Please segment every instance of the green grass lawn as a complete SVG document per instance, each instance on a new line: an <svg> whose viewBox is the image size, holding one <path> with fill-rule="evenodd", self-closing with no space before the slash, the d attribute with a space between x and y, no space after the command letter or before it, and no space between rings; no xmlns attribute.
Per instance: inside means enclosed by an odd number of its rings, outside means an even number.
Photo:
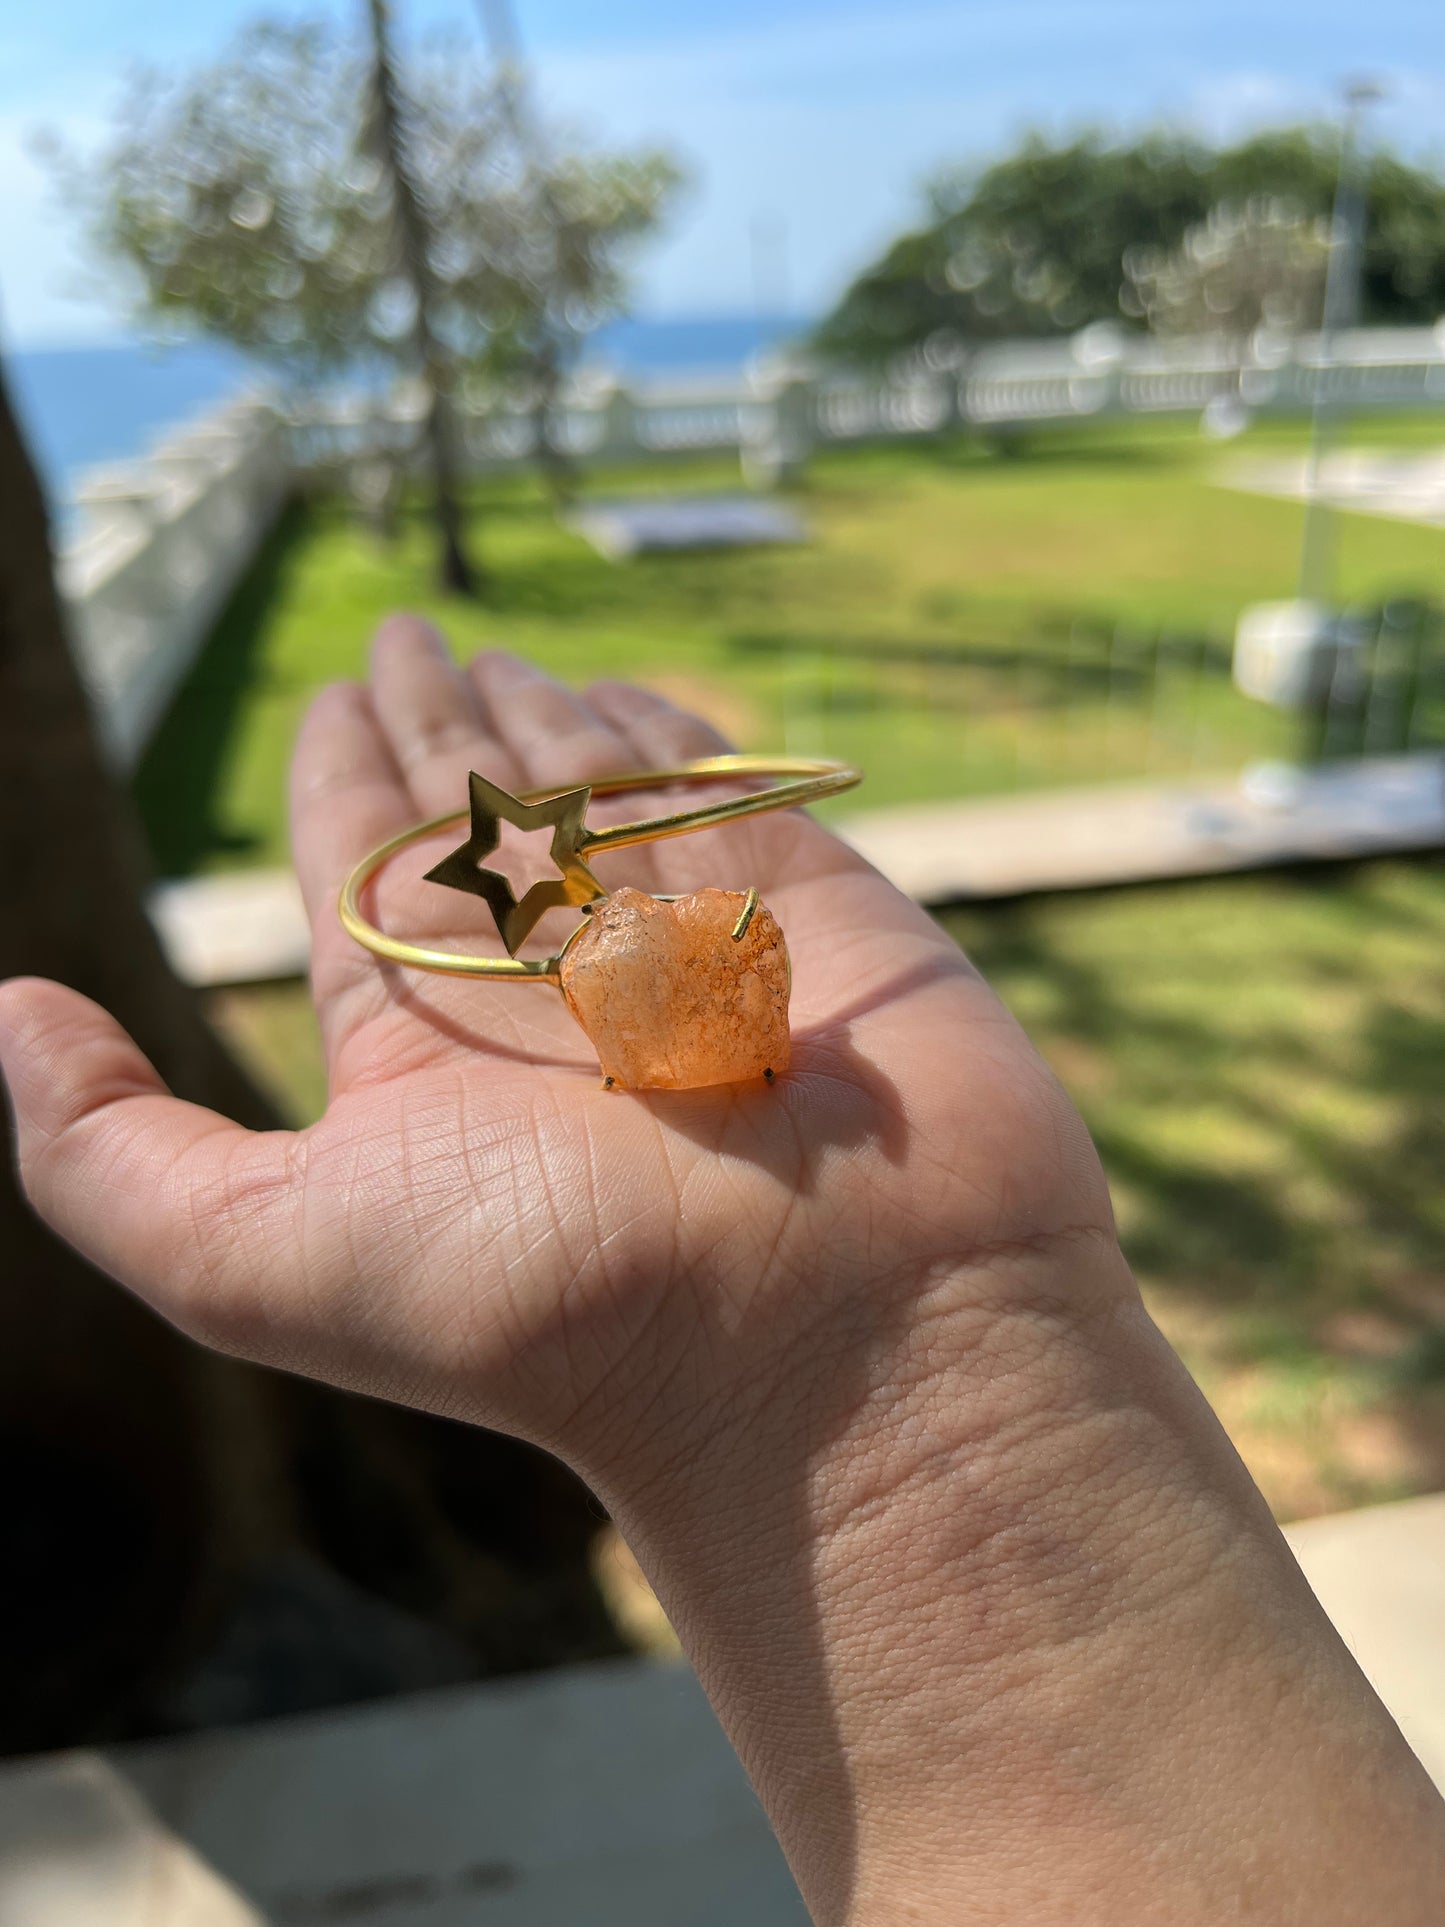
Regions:
<svg viewBox="0 0 1445 1927"><path fill-rule="evenodd" d="M747 745L856 757L869 773L861 805L1191 767L1225 767L1290 749L1293 729L1280 715L1237 697L1229 684L1229 638L1241 604L1292 592L1301 518L1299 505L1224 490L1209 479L1227 459L1301 444L1300 424L1266 424L1222 451L1179 424L1116 423L1039 435L1012 458L965 442L847 452L817 458L797 499L815 538L806 548L605 562L557 523L526 478L476 488L472 504L476 546L493 579L485 602L462 602L433 592L428 529L413 515L395 546L379 545L337 505L317 503L288 517L236 598L141 765L136 788L162 872L284 860L283 773L297 722L311 692L330 678L362 674L369 636L388 609L413 606L437 618L461 653L490 642L518 648L573 682L618 674L650 681L710 711ZM1370 602L1407 594L1445 596L1445 545L1438 531L1354 515L1340 519L1340 591ZM736 485L732 464L691 463L593 479L594 492ZM1383 444L1445 438L1445 420L1356 423L1356 439Z"/></svg>
<svg viewBox="0 0 1445 1927"><path fill-rule="evenodd" d="M1109 1172L1125 1242L1156 1316L1195 1372L1281 1517L1334 1509L1445 1485L1445 1197L1440 1095L1445 1085L1445 863L1424 860L1048 899L946 913L945 920L1030 1031L1086 1115ZM223 1028L301 1122L324 1102L324 1081L309 1000L300 985L222 992L212 1006Z"/></svg>
<svg viewBox="0 0 1445 1927"><path fill-rule="evenodd" d="M1282 1517L1364 1503L1445 1485L1445 1120L1445 862L1436 858L1066 897L952 913L944 918L1034 1037L1087 1117L1109 1174L1122 1234L1156 1317L1188 1361Z"/></svg>

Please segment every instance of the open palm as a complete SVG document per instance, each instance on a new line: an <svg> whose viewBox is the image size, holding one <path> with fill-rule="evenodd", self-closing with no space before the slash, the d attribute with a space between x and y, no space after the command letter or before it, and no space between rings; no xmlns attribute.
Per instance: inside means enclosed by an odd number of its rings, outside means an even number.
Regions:
<svg viewBox="0 0 1445 1927"><path fill-rule="evenodd" d="M295 858L313 924L313 981L331 1085L326 1116L304 1132L255 1135L165 1093L129 1039L95 1006L53 985L12 984L0 999L26 1182L37 1207L64 1235L185 1329L228 1350L515 1431L552 1445L585 1467L647 1427L666 1397L718 1409L849 1299L925 1292L931 1274L1065 1239L1108 1236L1108 1199L1082 1125L1017 1028L938 927L842 843L803 815L768 817L614 856L598 874L658 891L757 885L786 932L794 968L792 1070L775 1084L626 1095L601 1089L594 1054L553 988L428 977L382 964L344 935L334 911L339 882L366 850L420 818L463 806L469 768L518 789L713 754L725 746L706 724L637 689L602 684L580 698L511 657L487 653L461 672L423 623L396 617L379 636L371 687L335 686L314 704L296 752L292 799ZM396 863L379 884L378 921L406 935L478 948L488 919L478 902L419 882L431 845Z"/></svg>

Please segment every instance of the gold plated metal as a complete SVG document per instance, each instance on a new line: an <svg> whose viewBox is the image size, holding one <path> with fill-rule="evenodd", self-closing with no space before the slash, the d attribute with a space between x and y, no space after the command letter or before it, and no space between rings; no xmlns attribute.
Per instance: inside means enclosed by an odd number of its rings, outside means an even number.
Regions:
<svg viewBox="0 0 1445 1927"><path fill-rule="evenodd" d="M378 956L403 965L449 975L560 984L560 953L544 959L521 959L514 952L547 909L569 905L583 906L606 893L586 863L595 854L680 835L767 812L804 806L856 786L863 772L844 763L813 759L726 754L664 769L616 773L567 790L531 788L515 796L474 773L469 782L469 808L421 823L384 843L355 867L342 887L337 911L348 934ZM360 896L366 885L396 854L468 819L469 838L426 874L430 879L484 898L511 955L504 959L418 946L383 933L361 913ZM787 778L771 788L687 810L592 831L585 827L585 812L591 797L738 777ZM551 853L561 876L533 885L519 902L507 878L480 863L497 848L502 820L527 830L553 825ZM756 908L754 890L733 934L740 941Z"/></svg>
<svg viewBox="0 0 1445 1927"><path fill-rule="evenodd" d="M740 942L745 935L760 902L760 894L757 886L751 886L746 897L744 907L731 931L731 937L734 942Z"/></svg>
<svg viewBox="0 0 1445 1927"><path fill-rule="evenodd" d="M470 835L466 842L426 873L424 879L480 896L488 904L509 955L513 956L540 918L553 908L584 905L605 893L581 857L580 848L587 835L584 819L591 792L584 786L535 803L527 803L474 772L469 775ZM481 865L481 859L497 849L503 820L526 832L552 825L551 856L561 875L534 883L519 902L506 875Z"/></svg>

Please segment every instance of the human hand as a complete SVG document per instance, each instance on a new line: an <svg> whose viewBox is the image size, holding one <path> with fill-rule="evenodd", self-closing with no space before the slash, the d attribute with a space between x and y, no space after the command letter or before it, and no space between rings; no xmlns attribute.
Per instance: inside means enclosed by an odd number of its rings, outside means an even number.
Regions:
<svg viewBox="0 0 1445 1927"><path fill-rule="evenodd" d="M510 657L483 655L463 674L424 624L398 617L379 636L371 690L339 685L318 698L298 743L292 789L295 858L313 924L313 979L331 1090L325 1117L300 1134L252 1135L169 1096L105 1015L59 987L12 987L5 996L25 1178L38 1209L88 1255L205 1342L350 1386L502 1427L548 1444L603 1476L629 1451L644 1408L657 1426L659 1390L685 1360L687 1429L733 1404L857 1292L916 1291L930 1269L995 1247L1110 1239L1108 1198L1082 1126L1013 1023L935 924L811 819L773 816L601 860L603 875L657 890L757 884L787 933L794 967L794 1067L777 1085L625 1096L600 1090L594 1054L553 989L426 978L382 965L341 931L334 904L341 879L368 848L414 821L464 805L469 767L515 789L711 754L726 746L707 726L640 692L605 686L580 699ZM455 833L395 866L379 887L386 926L438 942L485 945L490 920L480 903L419 880ZM726 1348L696 1342L724 1325L738 1338ZM614 800L613 816L638 815L637 798Z"/></svg>
<svg viewBox="0 0 1445 1927"><path fill-rule="evenodd" d="M812 820L774 816L616 856L600 873L658 890L757 885L786 932L794 965L793 1066L773 1087L611 1094L555 989L414 977L382 965L341 932L335 893L359 856L411 822L461 806L469 767L516 789L704 755L724 747L706 726L641 693L606 684L579 698L507 657L487 655L460 673L422 624L400 617L379 637L371 688L326 691L304 725L293 774L294 851L314 930L313 979L331 1086L326 1116L305 1132L255 1135L172 1097L106 1014L60 986L20 982L0 988L0 1042L29 1194L54 1227L191 1334L240 1354L518 1433L558 1451L599 1489L633 1542L765 1800L819 1921L1329 1922L1430 1919L1430 1790L1319 1612L1211 1415L1144 1315L1114 1239L1106 1188L1082 1124L1017 1027L938 927ZM434 853L418 849L379 883L381 923L424 941L475 945L486 915L474 901L417 882Z"/></svg>

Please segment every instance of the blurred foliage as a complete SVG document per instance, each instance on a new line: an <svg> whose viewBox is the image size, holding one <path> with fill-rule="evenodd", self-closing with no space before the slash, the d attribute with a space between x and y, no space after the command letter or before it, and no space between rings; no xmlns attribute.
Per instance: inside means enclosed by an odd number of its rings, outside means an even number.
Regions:
<svg viewBox="0 0 1445 1927"><path fill-rule="evenodd" d="M1294 202L1259 196L1241 206L1222 202L1172 250L1128 249L1124 257L1125 285L1120 299L1130 313L1143 315L1153 333L1186 335L1220 333L1243 339L1262 329L1285 335L1317 326L1322 313L1330 249L1328 225L1321 216L1306 216Z"/></svg>
<svg viewBox="0 0 1445 1927"><path fill-rule="evenodd" d="M849 757L868 770L864 806L1231 766L1298 748L1298 720L1241 697L1229 681L1229 636L1243 604L1291 592L1302 505L1217 486L1218 448L1176 421L1114 421L1040 431L1008 456L963 439L817 454L798 497L813 539L800 547L648 556L620 566L604 559L552 514L533 479L506 475L470 486L467 513L486 522L493 589L485 611L428 584L426 526L408 506L394 543L378 543L334 502L300 508L256 561L149 748L136 783L162 872L285 860L284 769L301 712L322 682L365 673L369 637L388 610L412 606L441 624L460 653L503 642L571 682L612 675L644 680L708 714L745 746ZM1351 602L1375 604L1407 594L1445 602L1445 556L1437 530L1371 516L1339 517L1338 588ZM587 474L600 495L736 486L736 461L718 458ZM1426 447L1439 442L1438 415L1352 423L1351 433L1367 444ZM1231 445L1231 455L1297 455L1309 434L1303 423L1264 421Z"/></svg>
<svg viewBox="0 0 1445 1927"><path fill-rule="evenodd" d="M571 465L556 436L553 415L561 384L576 362L590 332L624 307L627 290L625 250L651 233L683 180L677 165L664 154L551 157L540 144L528 144L526 166L493 194L485 223L493 277L487 304L487 334L466 387L473 402L484 404L497 388L530 401L537 422L540 464L559 495L570 494L574 481Z"/></svg>
<svg viewBox="0 0 1445 1927"><path fill-rule="evenodd" d="M489 332L479 366L486 375L535 381L541 373L571 366L590 331L622 309L627 295L625 248L649 236L683 179L678 166L664 153L542 157L494 189L490 206L477 224L485 236L492 277L485 310Z"/></svg>
<svg viewBox="0 0 1445 1927"><path fill-rule="evenodd" d="M392 184L378 138L372 48L330 22L253 24L217 64L186 76L140 73L121 105L110 140L84 162L53 148L62 182L87 211L100 254L127 269L144 319L226 339L300 380L330 371L416 370L415 295L399 245ZM569 346L617 310L625 297L628 250L654 228L680 177L665 155L561 152L544 162L516 151L501 84L469 45L439 42L397 63L407 165L424 213L437 333L460 369L508 367L550 333Z"/></svg>
<svg viewBox="0 0 1445 1927"><path fill-rule="evenodd" d="M1184 137L1159 132L1126 144L1091 133L1060 146L1032 135L1015 154L977 171L955 173L934 185L924 224L901 237L855 280L815 336L820 349L845 359L876 361L915 351L949 352L984 339L1062 334L1102 320L1126 325L1144 316L1125 258L1168 257L1217 210L1273 199L1305 224L1330 218L1338 175L1339 139L1332 131L1303 128L1263 134L1221 151ZM1383 151L1367 160L1366 233L1362 264L1362 319L1367 323L1432 323L1445 309L1445 180Z"/></svg>

